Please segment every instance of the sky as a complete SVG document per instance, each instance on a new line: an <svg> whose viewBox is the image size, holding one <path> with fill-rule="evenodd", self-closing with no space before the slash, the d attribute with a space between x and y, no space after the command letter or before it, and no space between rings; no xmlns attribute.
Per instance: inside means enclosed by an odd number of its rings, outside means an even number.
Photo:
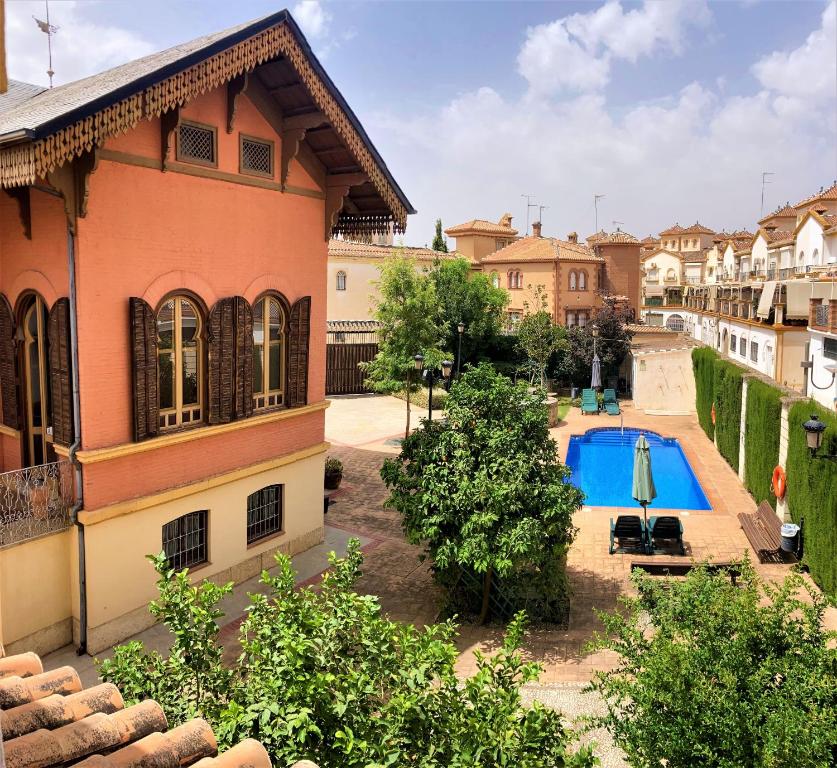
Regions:
<svg viewBox="0 0 837 768"><path fill-rule="evenodd" d="M526 227L527 195L544 209L531 209L530 222L542 215L544 236L589 235L596 227L594 195L605 195L598 203L598 226L610 230L618 227L641 237L677 222L685 226L697 220L713 229L753 229L761 211L762 173L772 173L764 187L764 212L808 196L837 178L837 0L664 0L588 2L379 2L297 0L288 6L418 213L410 217L405 242L418 246L431 242L437 217L447 227L476 217L495 220L508 211L522 234ZM263 0L145 0L141 2L52 0L49 21L59 28L52 41L56 85L280 9L283 5ZM7 0L7 46L10 77L47 85L47 41L32 17L45 18L44 0Z"/></svg>

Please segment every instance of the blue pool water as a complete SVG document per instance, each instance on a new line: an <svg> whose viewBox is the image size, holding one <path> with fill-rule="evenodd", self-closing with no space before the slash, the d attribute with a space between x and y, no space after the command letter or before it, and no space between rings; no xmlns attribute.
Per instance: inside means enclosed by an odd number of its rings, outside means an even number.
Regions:
<svg viewBox="0 0 837 768"><path fill-rule="evenodd" d="M583 435L572 435L565 463L572 469L571 481L585 493L585 505L592 506L641 507L631 496L632 487L634 447L641 430L625 428L623 436L619 428L591 429ZM658 509L710 510L711 507L678 441L673 438L665 438L652 432L643 431L650 446L651 465L657 496L649 506L649 512Z"/></svg>

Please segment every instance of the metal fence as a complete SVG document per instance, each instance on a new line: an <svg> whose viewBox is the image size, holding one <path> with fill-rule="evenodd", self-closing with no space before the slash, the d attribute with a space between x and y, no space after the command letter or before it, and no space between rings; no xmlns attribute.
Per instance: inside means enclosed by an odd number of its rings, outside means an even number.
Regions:
<svg viewBox="0 0 837 768"><path fill-rule="evenodd" d="M344 323L330 322L327 332L326 361L326 395L359 394L367 391L363 384L365 376L358 364L373 360L378 351L377 323Z"/></svg>
<svg viewBox="0 0 837 768"><path fill-rule="evenodd" d="M4 473L0 473L0 545L12 544L66 528L69 524L69 513L73 498L73 484L71 466L67 460L54 462Z"/></svg>

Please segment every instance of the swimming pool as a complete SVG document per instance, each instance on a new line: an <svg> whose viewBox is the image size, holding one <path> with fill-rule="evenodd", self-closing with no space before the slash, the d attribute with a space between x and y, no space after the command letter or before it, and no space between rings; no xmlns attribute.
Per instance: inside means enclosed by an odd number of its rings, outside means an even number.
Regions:
<svg viewBox="0 0 837 768"><path fill-rule="evenodd" d="M584 435L571 435L566 462L572 470L571 482L585 492L587 506L641 507L632 497L634 445L641 432L645 435L650 447L651 465L657 496L649 506L649 510L666 509L711 510L710 505L678 441L673 438L665 438L653 432L626 428L623 435L619 428L601 428L587 431Z"/></svg>

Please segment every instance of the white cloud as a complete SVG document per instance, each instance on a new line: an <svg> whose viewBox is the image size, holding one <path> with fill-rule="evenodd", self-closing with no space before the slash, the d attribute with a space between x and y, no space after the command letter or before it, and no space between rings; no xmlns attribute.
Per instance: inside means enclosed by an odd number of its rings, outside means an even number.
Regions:
<svg viewBox="0 0 837 768"><path fill-rule="evenodd" d="M563 90L584 91L601 89L608 83L612 61L623 60L634 62L641 56L649 56L662 49L676 55L682 51L684 33L688 28L708 25L711 16L704 0L646 0L643 6L626 12L618 0L611 0L594 11L574 14L527 30L527 38L518 56L518 70L527 80L531 89L538 93L555 93Z"/></svg>
<svg viewBox="0 0 837 768"><path fill-rule="evenodd" d="M446 226L478 216L497 218L506 210L517 212L516 223L523 229L526 209L520 193L535 192L538 202L550 206L544 213L544 234L564 236L573 229L584 235L593 231L593 194L608 195L599 205L599 224L609 227L615 218L640 237L677 221L684 225L697 219L717 229L753 227L759 213L761 171L776 173L766 205L803 197L830 180L836 163L834 95L791 90L783 80L765 78L761 89L745 95L726 95L723 83L690 83L668 98L636 105L624 112L611 112L604 93L594 87L564 98L532 98L531 90L516 97L504 96L489 86L463 94L438 111L410 115L378 114L370 123L383 157L398 159L393 170L420 214L410 219L408 242L429 242L435 217L442 216ZM805 45L786 55L798 72L809 72L830 56L832 72L837 49L824 30L830 11L823 16L823 28L812 34ZM608 25L587 13L593 50L605 51ZM676 50L679 38L673 34L654 37L653 50ZM548 90L559 90L562 74L547 82ZM534 54L531 34L520 51ZM546 25L553 40L564 40L554 26Z"/></svg>
<svg viewBox="0 0 837 768"><path fill-rule="evenodd" d="M322 5L318 0L301 0L292 8L292 15L302 29L303 33L307 36L315 39L324 37L327 33L331 19L331 15Z"/></svg>
<svg viewBox="0 0 837 768"><path fill-rule="evenodd" d="M84 77L151 53L156 49L151 43L135 33L126 29L90 21L87 11L93 7L69 1L52 5L50 22L59 28L53 39L53 57L54 81L56 85ZM44 6L42 2L6 2L6 22L7 62L11 78L48 86L48 55L47 36L38 28L32 16L44 20Z"/></svg>

